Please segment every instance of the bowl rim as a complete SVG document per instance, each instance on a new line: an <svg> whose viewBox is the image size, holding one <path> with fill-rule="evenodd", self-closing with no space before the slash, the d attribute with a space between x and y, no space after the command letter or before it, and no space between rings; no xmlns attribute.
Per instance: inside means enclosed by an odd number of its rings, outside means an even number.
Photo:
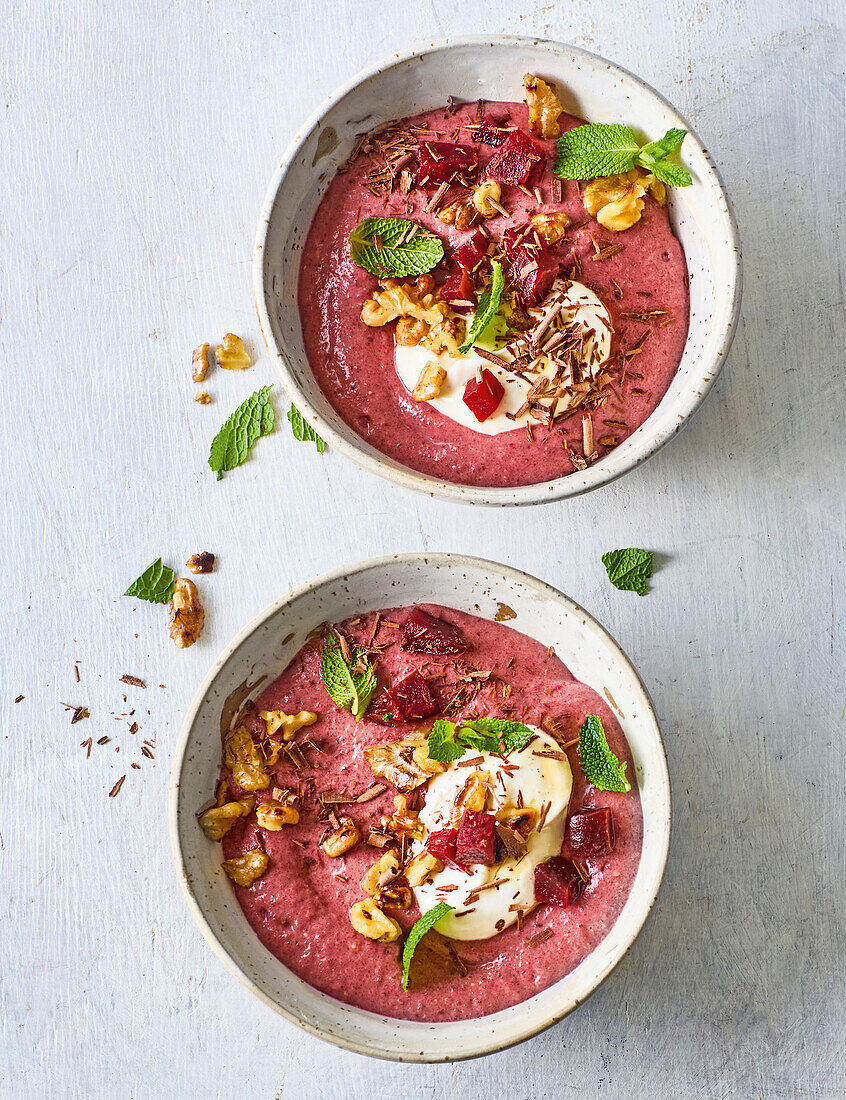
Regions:
<svg viewBox="0 0 846 1100"><path fill-rule="evenodd" d="M445 38L415 45L365 67L333 91L306 119L286 148L268 186L260 213L253 254L253 292L261 331L271 362L288 396L308 423L335 449L362 468L394 483L434 497L490 506L529 505L578 496L617 479L654 455L690 421L717 379L731 347L739 318L742 292L742 253L735 216L721 175L697 133L667 98L632 72L596 53L550 39L513 35L476 35ZM614 450L602 462L553 480L522 486L496 487L476 486L444 481L389 462L388 457L368 454L360 443L346 439L313 407L290 370L274 335L267 303L269 290L265 276L265 255L272 212L290 166L326 113L360 85L382 72L422 56L472 47L516 46L571 54L576 59L602 64L656 98L670 114L675 125L687 131L687 137L706 162L717 191L728 235L726 245L734 260L729 263L730 304L719 343L707 365L700 364L679 415L680 419L644 439L637 450L626 459L614 461Z"/></svg>
<svg viewBox="0 0 846 1100"><path fill-rule="evenodd" d="M654 909L663 886L672 833L673 806L667 754L654 704L637 670L616 639L584 608L552 585L504 563L464 554L421 551L377 556L330 570L291 588L253 617L218 654L187 707L173 756L168 789L168 828L174 865L191 915L214 954L242 985L289 1022L312 1035L351 1052L396 1062L435 1063L459 1061L499 1052L523 1042L555 1025L589 998L619 966L633 946ZM194 722L218 674L238 648L283 606L320 587L347 581L366 571L423 562L451 567L457 571L466 568L493 570L504 583L517 582L536 591L538 595L564 605L569 614L580 616L588 628L599 632L631 674L642 693L645 706L644 717L653 724L658 741L660 774L652 778L660 784L666 797L666 816L656 841L655 886L644 912L638 916L617 959L606 964L586 994L571 998L548 1019L528 1023L506 1042L492 1038L473 1050L457 1055L431 1054L427 1049L401 1054L371 1049L366 1043L345 1036L303 1018L265 992L226 950L192 890L180 841L181 808L180 803L181 774L187 765L186 753ZM435 1022L427 1024L435 1033L439 1025ZM465 1022L486 1018L476 1016Z"/></svg>

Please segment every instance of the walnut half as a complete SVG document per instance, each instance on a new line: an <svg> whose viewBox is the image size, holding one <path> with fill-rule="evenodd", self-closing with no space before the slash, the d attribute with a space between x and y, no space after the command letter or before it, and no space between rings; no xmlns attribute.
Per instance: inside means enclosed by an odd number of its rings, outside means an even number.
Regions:
<svg viewBox="0 0 846 1100"><path fill-rule="evenodd" d="M204 610L200 601L197 589L193 582L186 578L179 578L176 583L171 603L169 633L178 648L186 648L194 644L202 632L204 624Z"/></svg>
<svg viewBox="0 0 846 1100"><path fill-rule="evenodd" d="M524 79L525 98L529 109L529 125L531 132L547 139L556 138L561 134L558 120L563 110L554 87L541 78L532 74L525 74Z"/></svg>
<svg viewBox="0 0 846 1100"><path fill-rule="evenodd" d="M220 806L213 806L204 812L199 819L200 826L208 839L214 841L219 841L237 821L246 816L251 812L254 806L254 798L246 797L239 800L225 803Z"/></svg>
<svg viewBox="0 0 846 1100"><path fill-rule="evenodd" d="M228 877L238 885L248 887L266 872L269 861L267 854L259 849L254 849L240 856L223 861L222 866Z"/></svg>
<svg viewBox="0 0 846 1100"><path fill-rule="evenodd" d="M434 361L429 361L424 367L412 392L412 396L415 402L423 402L432 400L438 396L446 377L446 370Z"/></svg>
<svg viewBox="0 0 846 1100"><path fill-rule="evenodd" d="M426 738L421 736L364 747L363 752L375 776L384 778L401 793L406 793L419 786L431 777L444 771L444 765L428 758L428 744Z"/></svg>
<svg viewBox="0 0 846 1100"><path fill-rule="evenodd" d="M644 206L643 196L649 191L660 204L666 200L666 189L661 182L639 168L633 168L626 173L596 178L587 185L583 194L583 201L586 211L608 230L618 232L629 228L640 219Z"/></svg>
<svg viewBox="0 0 846 1100"><path fill-rule="evenodd" d="M383 913L373 898L368 898L363 901L353 905L350 911L350 920L354 929L367 938L383 942L392 942L398 940L402 933L400 925L390 917Z"/></svg>
<svg viewBox="0 0 846 1100"><path fill-rule="evenodd" d="M216 346L214 350L215 358L219 367L228 370L242 370L250 366L250 359L242 339L233 333L228 333L224 335L222 343Z"/></svg>

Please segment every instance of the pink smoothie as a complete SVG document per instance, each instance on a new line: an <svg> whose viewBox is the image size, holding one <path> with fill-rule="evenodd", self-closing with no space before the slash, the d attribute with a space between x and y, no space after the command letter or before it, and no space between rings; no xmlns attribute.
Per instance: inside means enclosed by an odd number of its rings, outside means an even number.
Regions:
<svg viewBox="0 0 846 1100"><path fill-rule="evenodd" d="M446 481L483 486L510 486L542 482L568 474L573 468L564 441L581 453L581 418L576 415L550 428L536 424L531 442L523 428L491 436L482 435L452 421L425 402L415 402L395 373L393 327L367 328L360 319L362 305L376 286L375 277L352 263L347 240L352 229L366 216L406 217L439 234L448 252L470 236L443 224L424 209L432 190L375 196L363 186L369 162L362 153L329 186L313 220L304 249L299 276L299 307L307 355L318 383L341 418L374 447L407 467ZM684 253L670 226L667 209L648 197L641 220L623 233L609 232L587 216L576 181L562 181L562 202L554 202L551 170L556 142L546 140L547 162L540 184L542 205L513 186L503 185L502 204L512 215L485 221L495 240L510 225L521 224L538 211L565 211L573 223L567 237L551 250L562 262L562 270L593 289L609 311L615 331L609 368L615 380L607 404L594 414L594 438L617 441L596 446L600 457L639 427L655 409L668 388L682 356L688 328L689 297ZM471 144L470 125L477 123L474 103L451 114L445 109L429 111L406 122L427 127L439 139ZM525 104L494 103L486 107L489 118L529 131ZM483 144L472 144L483 166L497 150ZM622 243L619 254L596 260L596 248ZM565 114L560 119L562 131L581 124L582 120Z"/></svg>
<svg viewBox="0 0 846 1100"><path fill-rule="evenodd" d="M261 942L288 968L316 988L344 1002L393 1017L423 1021L456 1020L487 1015L527 999L569 973L599 944L614 924L630 892L640 860L643 824L630 750L614 713L594 690L574 679L562 662L538 642L506 626L449 609L425 604L425 609L460 626L472 647L460 657L431 657L402 651L397 629L383 624L376 634L380 688L416 668L429 680L437 699L444 702L455 694L459 676L472 669L493 673L458 713L510 717L539 727L555 716L560 743L571 741L588 712L601 716L611 748L627 765L634 789L627 795L598 791L584 779L574 747L567 751L574 778L570 813L585 807L611 807L616 837L613 853L588 864L591 881L575 904L566 909L541 904L523 923L484 941L450 941L464 966L452 961L441 937L432 932L424 938L414 958L412 986L404 992L401 983L401 942L385 944L367 940L352 929L349 908L364 897L358 882L381 853L363 842L338 859L327 858L318 843L326 828L317 794L328 790L359 794L376 782L361 749L365 746L410 735L415 725L386 726L365 718L359 724L330 701L319 676L320 639L306 643L279 678L257 696L257 709L314 710L321 718L306 731L321 751L304 750L308 766L299 772L281 761L273 785L301 790L300 824L272 833L253 824L237 825L223 838L226 859L262 844L270 859L268 871L249 888L234 887L239 903ZM393 812L391 788L375 801L338 808L354 818L364 838L383 813ZM340 624L349 638L363 644L370 638L374 614ZM416 909L389 912L407 929L421 915ZM401 624L410 608L383 611L384 620ZM526 941L548 927L554 936L534 946ZM258 799L270 798L270 790L258 793Z"/></svg>

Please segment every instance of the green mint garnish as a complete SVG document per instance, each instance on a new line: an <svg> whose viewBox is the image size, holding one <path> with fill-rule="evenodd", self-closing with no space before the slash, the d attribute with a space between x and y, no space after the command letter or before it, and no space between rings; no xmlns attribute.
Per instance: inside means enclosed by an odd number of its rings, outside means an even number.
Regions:
<svg viewBox="0 0 846 1100"><path fill-rule="evenodd" d="M229 416L212 442L208 461L211 468L216 472L218 481L222 478L224 471L228 471L243 463L256 440L272 431L275 420L275 414L268 397L272 386L267 386L254 393Z"/></svg>
<svg viewBox="0 0 846 1100"><path fill-rule="evenodd" d="M627 767L626 763L621 763L609 747L601 720L597 715L587 715L579 731L578 755L584 775L594 786L601 790L617 792L627 792L631 790L631 785L625 774Z"/></svg>
<svg viewBox="0 0 846 1100"><path fill-rule="evenodd" d="M349 236L350 251L353 262L378 277L390 275L399 276L416 276L428 272L438 264L444 255L443 244L437 235L405 219L372 217L362 220Z"/></svg>
<svg viewBox="0 0 846 1100"><path fill-rule="evenodd" d="M173 570L163 565L162 559L159 558L146 568L138 578L129 587L123 595L139 598L153 603L167 603L172 599L175 583L175 574Z"/></svg>
<svg viewBox="0 0 846 1100"><path fill-rule="evenodd" d="M376 674L375 665L369 662L362 649L355 646L351 648L349 664L345 659L336 636L330 633L327 637L321 653L320 670L321 677L328 694L339 708L350 710L357 722L363 717L376 686Z"/></svg>
<svg viewBox="0 0 846 1100"><path fill-rule="evenodd" d="M464 354L474 345L498 312L504 284L502 266L498 261L492 261L492 281L479 298L478 304L471 323L468 328L466 339L458 350Z"/></svg>
<svg viewBox="0 0 846 1100"><path fill-rule="evenodd" d="M496 718L483 717L465 720L458 725L452 722L440 719L434 723L428 739L428 758L443 763L449 763L462 757L468 749L484 752L505 754L523 749L533 735L533 731L522 723Z"/></svg>
<svg viewBox="0 0 846 1100"><path fill-rule="evenodd" d="M667 157L679 150L686 134L684 130L670 129L660 140L640 146L631 128L621 124L586 124L566 132L559 137L553 171L559 178L586 180L623 173L638 165L655 175L657 179L671 186L688 186L693 182L689 172L681 166L667 161Z"/></svg>
<svg viewBox="0 0 846 1100"><path fill-rule="evenodd" d="M432 909L423 914L415 923L410 930L403 946L402 959L402 986L404 990L408 989L410 974L410 964L415 951L422 937L433 928L436 923L453 910L454 907L444 902L440 902Z"/></svg>
<svg viewBox="0 0 846 1100"><path fill-rule="evenodd" d="M654 557L653 552L637 548L626 548L604 553L601 559L606 568L609 579L616 588L626 591L633 591L642 596L646 595L648 588L648 582L653 573Z"/></svg>
<svg viewBox="0 0 846 1100"><path fill-rule="evenodd" d="M309 442L314 442L318 452L322 454L327 448L327 444L314 430L309 423L305 421L298 409L293 405L288 409L287 418L291 425L293 435L298 441Z"/></svg>

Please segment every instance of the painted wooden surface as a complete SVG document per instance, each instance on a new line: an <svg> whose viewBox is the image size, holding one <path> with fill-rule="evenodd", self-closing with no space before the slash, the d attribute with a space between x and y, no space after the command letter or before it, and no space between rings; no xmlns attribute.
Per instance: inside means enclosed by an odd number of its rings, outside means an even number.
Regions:
<svg viewBox="0 0 846 1100"><path fill-rule="evenodd" d="M843 1021L844 462L843 403L843 26L838 4L643 0L454 4L437 0L252 3L2 2L0 334L3 462L2 735L0 739L0 959L3 1023L0 1062L1 1097L418 1097L426 1100L563 1097L830 1097L844 1094ZM478 553L512 563L558 586L594 612L634 657L662 716L675 790L675 834L661 905L619 971L570 1019L522 1047L473 1064L401 1068L339 1052L287 1025L240 988L206 947L190 918L171 866L165 809L170 756L185 706L217 651L248 618L293 584L348 559L420 548ZM581 499L524 511L479 512L414 496L291 441L286 427L258 444L251 460L218 485L206 467L207 444L226 412L271 376L252 304L249 257L264 186L297 125L342 78L413 41L490 30L567 39L623 63L672 99L714 152L734 201L745 252L744 319L728 365L703 410L678 440L624 480ZM167 638L163 610L120 598L129 580L160 553L176 565L203 548L219 554L219 571L202 583L209 624L200 645L179 653ZM249 373L209 379L214 406L194 405L190 349L229 330L245 335L257 359ZM621 544L658 550L662 564L647 599L614 591L603 578L599 554ZM87 705L92 717L72 726L62 703ZM146 691L119 682L125 672L146 678ZM87 758L81 740L111 737ZM154 740L154 761L140 754L142 739ZM126 773L119 796L106 793Z"/></svg>

